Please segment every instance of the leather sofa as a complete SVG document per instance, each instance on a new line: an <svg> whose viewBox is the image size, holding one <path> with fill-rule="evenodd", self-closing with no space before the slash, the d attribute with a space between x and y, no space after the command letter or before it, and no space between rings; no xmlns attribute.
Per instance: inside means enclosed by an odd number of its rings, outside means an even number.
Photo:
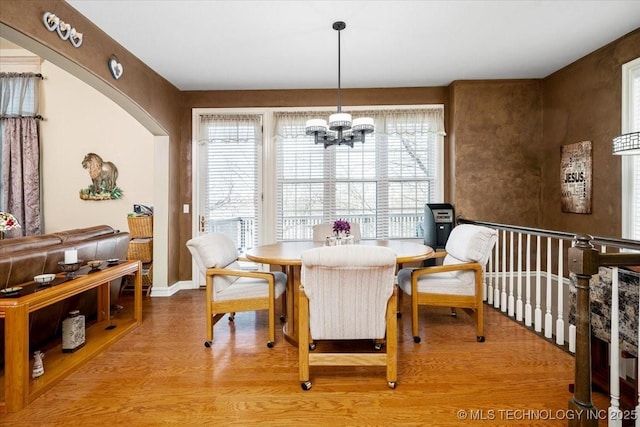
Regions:
<svg viewBox="0 0 640 427"><path fill-rule="evenodd" d="M60 273L58 262L63 261L65 250L77 249L78 258L85 261L94 260L104 260L113 258L126 259L130 237L130 233L118 231L107 225L100 225L91 227L69 230L55 233L0 240L0 288L6 288L32 281L34 276L46 273ZM60 338L62 322L71 310L79 310L85 317L87 322L95 320L97 312L97 289L92 289L81 294L36 311L30 315L30 353L36 350L46 350L47 344ZM0 319L0 329L2 336L0 343L0 361L4 366L4 348L5 330L4 319ZM121 280L111 282L111 304L117 303Z"/></svg>

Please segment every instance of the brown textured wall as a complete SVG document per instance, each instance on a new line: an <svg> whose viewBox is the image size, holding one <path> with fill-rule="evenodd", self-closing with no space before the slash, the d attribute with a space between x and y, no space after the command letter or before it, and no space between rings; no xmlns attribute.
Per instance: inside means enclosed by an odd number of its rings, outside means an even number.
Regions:
<svg viewBox="0 0 640 427"><path fill-rule="evenodd" d="M451 84L450 127L450 139L455 183L452 198L456 213L470 219L537 227L539 222L538 212L540 176L538 152L542 136L541 93L539 80L459 81Z"/></svg>
<svg viewBox="0 0 640 427"><path fill-rule="evenodd" d="M134 56L64 1L40 0L0 0L0 22L7 27L6 33L13 32L30 45L24 46L64 69L72 71L78 77L100 90L137 118L155 134L167 134L170 140L169 170L164 172L170 174L170 182L179 182L180 162L180 128L181 92ZM84 39L80 48L73 47L70 42L61 40L56 33L49 32L42 23L42 17L45 12L54 13L83 33ZM178 227L168 229L169 260L177 259L185 240L179 233ZM179 224L181 212L178 196L178 185L170 187L169 202L169 224ZM106 63L113 53L125 67L124 75L117 81L112 78ZM168 267L168 284L176 282L179 276L178 264L170 263Z"/></svg>
<svg viewBox="0 0 640 427"><path fill-rule="evenodd" d="M640 28L545 78L543 84L543 144L541 148L542 172L541 193L542 228L621 238L621 158L611 154L612 138L620 134L621 128L621 65L640 56ZM562 213L560 206L560 146L586 140L591 141L593 149L593 181L592 214Z"/></svg>

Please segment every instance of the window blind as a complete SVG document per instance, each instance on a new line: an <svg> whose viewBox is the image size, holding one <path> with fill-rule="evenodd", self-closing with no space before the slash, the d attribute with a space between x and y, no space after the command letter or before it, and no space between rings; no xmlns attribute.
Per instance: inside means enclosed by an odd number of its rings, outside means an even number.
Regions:
<svg viewBox="0 0 640 427"><path fill-rule="evenodd" d="M633 173L632 196L633 199L632 204L633 210L631 224L631 231L632 235L628 237L636 240L640 240L640 156L632 156L631 160ZM631 112L631 116L630 131L640 131L640 64L632 72L631 77L632 81L631 83L632 87L630 104Z"/></svg>
<svg viewBox="0 0 640 427"><path fill-rule="evenodd" d="M307 119L328 117L332 112L316 112L276 113L276 235L277 240L304 240L312 238L312 225L342 219L360 223L362 238L391 238L422 237L422 226L425 203L437 201L436 182L438 175L438 139L444 135L443 108L360 111L351 112L353 118L363 116L375 118L376 132L367 136L365 143L356 143L353 148L345 146L334 146L324 149L322 145L315 145L312 137L305 134L304 127Z"/></svg>
<svg viewBox="0 0 640 427"><path fill-rule="evenodd" d="M201 168L204 172L202 202L206 228L207 232L222 232L229 235L237 244L237 248L250 248L257 244L258 228L260 221L258 221L260 185L258 177L259 171L259 149L262 143L262 115L202 115L200 119L200 136L199 140Z"/></svg>

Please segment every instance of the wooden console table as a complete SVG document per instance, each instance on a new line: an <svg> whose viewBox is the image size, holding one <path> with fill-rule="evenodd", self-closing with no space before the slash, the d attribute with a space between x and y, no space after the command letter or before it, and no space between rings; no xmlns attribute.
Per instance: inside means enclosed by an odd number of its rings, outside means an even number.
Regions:
<svg viewBox="0 0 640 427"><path fill-rule="evenodd" d="M99 271L89 271L88 267L81 268L77 277L67 280L63 272L48 286L38 288L36 282L29 282L22 285L23 290L14 297L0 297L0 317L5 318L5 363L4 370L0 375L0 411L15 412L23 408L82 364L102 351L109 345L142 323L142 294L141 263L137 261L123 261L116 265L110 266L103 265ZM31 364L29 350L29 315L33 312L93 288L97 288L97 321L86 328L86 341L83 347L72 353L63 353L60 345L46 351L44 361L45 371L44 375L35 379L31 378ZM135 291L133 317L120 319L110 319L110 281L118 279L126 275L134 275Z"/></svg>

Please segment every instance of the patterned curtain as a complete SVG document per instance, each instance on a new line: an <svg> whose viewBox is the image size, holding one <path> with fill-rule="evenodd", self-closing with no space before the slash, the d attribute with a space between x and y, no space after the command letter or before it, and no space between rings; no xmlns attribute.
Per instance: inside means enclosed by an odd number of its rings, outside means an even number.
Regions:
<svg viewBox="0 0 640 427"><path fill-rule="evenodd" d="M0 73L0 117L1 121L0 168L2 179L0 186L0 210L13 214L22 227L7 232L6 237L41 234L41 225L39 147L37 116L40 76L33 73Z"/></svg>

